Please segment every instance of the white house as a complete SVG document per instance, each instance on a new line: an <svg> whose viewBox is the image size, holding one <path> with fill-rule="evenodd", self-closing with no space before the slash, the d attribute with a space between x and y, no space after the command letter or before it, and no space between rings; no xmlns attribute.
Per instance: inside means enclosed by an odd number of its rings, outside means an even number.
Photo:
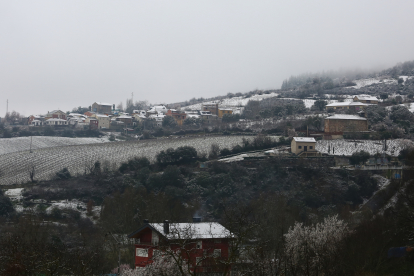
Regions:
<svg viewBox="0 0 414 276"><path fill-rule="evenodd" d="M164 117L165 117L165 115L159 114L157 115L151 115L147 118L151 119L155 119L156 123L154 124L157 126L162 126L162 122Z"/></svg>
<svg viewBox="0 0 414 276"><path fill-rule="evenodd" d="M48 125L59 126L68 125L68 121L63 119L59 119L51 118L53 119L49 119L45 121L45 124Z"/></svg>
<svg viewBox="0 0 414 276"><path fill-rule="evenodd" d="M318 153L315 148L316 146L316 140L312 137L293 137L291 144L291 152L299 156L314 156L318 155Z"/></svg>

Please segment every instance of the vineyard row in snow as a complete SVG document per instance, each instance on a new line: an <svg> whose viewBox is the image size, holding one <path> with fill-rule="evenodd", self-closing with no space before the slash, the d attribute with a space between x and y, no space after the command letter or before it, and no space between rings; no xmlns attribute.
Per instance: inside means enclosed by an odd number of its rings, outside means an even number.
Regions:
<svg viewBox="0 0 414 276"><path fill-rule="evenodd" d="M394 157L398 156L401 150L408 147L413 146L413 142L409 140L403 139L397 139L395 140L387 140L387 149L384 153L384 141L372 140L323 140L317 141L316 148L317 151L328 154L330 146L330 155L343 156L341 155L350 156L356 152L362 151L362 150L374 155L378 153L382 154L383 153Z"/></svg>
<svg viewBox="0 0 414 276"><path fill-rule="evenodd" d="M148 140L110 143L99 143L83 145L77 145L58 147L43 148L35 150L31 153L28 150L6 154L0 156L0 185L8 185L16 183L21 183L29 181L29 170L31 166L35 166L35 180L46 180L50 179L60 170L66 167L72 175L81 174L96 161L107 162L114 166L118 166L122 163L134 157L139 157L146 156L149 160L154 161L157 153L168 148L175 148L183 146L192 146L200 153L208 153L213 143L218 144L220 149L227 148L231 148L242 142L242 136L224 136L220 137L210 137ZM243 138L251 140L253 136Z"/></svg>
<svg viewBox="0 0 414 276"><path fill-rule="evenodd" d="M57 147L73 145L91 144L96 143L100 143L109 142L108 137L98 138L72 138L62 137L40 136L33 136L31 142L31 137L4 138L0 139L0 155L15 152L22 151L26 151L30 149L30 145L32 142L31 149L38 149L50 147Z"/></svg>

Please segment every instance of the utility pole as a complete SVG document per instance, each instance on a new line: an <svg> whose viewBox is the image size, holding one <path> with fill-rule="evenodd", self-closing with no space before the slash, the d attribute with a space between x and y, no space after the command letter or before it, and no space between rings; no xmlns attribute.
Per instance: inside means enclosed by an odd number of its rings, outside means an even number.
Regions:
<svg viewBox="0 0 414 276"><path fill-rule="evenodd" d="M7 100L6 111L6 116L8 113L8 98Z"/></svg>

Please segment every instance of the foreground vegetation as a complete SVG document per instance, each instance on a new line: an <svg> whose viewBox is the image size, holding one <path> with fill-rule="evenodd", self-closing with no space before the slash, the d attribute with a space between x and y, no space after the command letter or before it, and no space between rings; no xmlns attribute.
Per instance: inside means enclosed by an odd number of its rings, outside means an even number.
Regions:
<svg viewBox="0 0 414 276"><path fill-rule="evenodd" d="M365 199L370 199L379 188L377 178L367 171L331 170L324 161L319 162L302 160L287 161L279 158L228 164L214 161L209 163L207 169L200 169L196 149L189 147L160 151L154 163L143 157L134 158L113 170L102 167L98 161L87 175L74 177L66 170L59 171L53 180L39 182L26 187L23 200L24 212L16 212L6 196L0 195L1 232L0 237L0 270L2 275L59 275L63 274L86 275L107 273L116 268L119 249L123 266L133 265L133 247L125 237L140 226L144 218L157 223L167 219L173 222L189 222L195 213L202 216L204 221L218 221L236 234L245 253L234 262L240 262L247 257L249 265L238 267L248 275L405 275L412 273L414 269L410 254L404 258L387 258L387 250L392 247L411 245L413 225L411 218L414 211L413 174L406 170L404 180L395 180L375 194L377 208L362 204ZM86 204L86 210L79 209L49 208L51 202L62 200L70 201L79 199ZM406 149L402 158L414 161L414 152ZM221 153L212 145L209 154L212 158ZM385 205L394 194L398 195L393 204ZM117 242L109 233L113 234L121 244L120 249Z"/></svg>

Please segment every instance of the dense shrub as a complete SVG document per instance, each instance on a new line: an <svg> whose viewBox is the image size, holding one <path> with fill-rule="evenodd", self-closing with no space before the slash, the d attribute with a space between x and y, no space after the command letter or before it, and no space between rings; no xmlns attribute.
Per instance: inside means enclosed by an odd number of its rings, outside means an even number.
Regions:
<svg viewBox="0 0 414 276"><path fill-rule="evenodd" d="M357 165L365 163L370 157L370 155L369 153L364 151L359 151L361 152L356 152L352 154L352 155L349 159L351 165Z"/></svg>
<svg viewBox="0 0 414 276"><path fill-rule="evenodd" d="M71 178L71 175L67 168L63 168L63 169L59 171L56 173L56 177L59 179L67 179Z"/></svg>
<svg viewBox="0 0 414 276"><path fill-rule="evenodd" d="M0 188L0 216L7 217L5 216L9 216L14 212L14 208L12 203L8 197L4 195L2 190Z"/></svg>
<svg viewBox="0 0 414 276"><path fill-rule="evenodd" d="M164 151L164 150L157 154L156 159L158 164L163 165L173 164L184 163L188 163L197 159L197 152L195 148L190 146L182 146L184 147L179 147L176 149L170 148Z"/></svg>

